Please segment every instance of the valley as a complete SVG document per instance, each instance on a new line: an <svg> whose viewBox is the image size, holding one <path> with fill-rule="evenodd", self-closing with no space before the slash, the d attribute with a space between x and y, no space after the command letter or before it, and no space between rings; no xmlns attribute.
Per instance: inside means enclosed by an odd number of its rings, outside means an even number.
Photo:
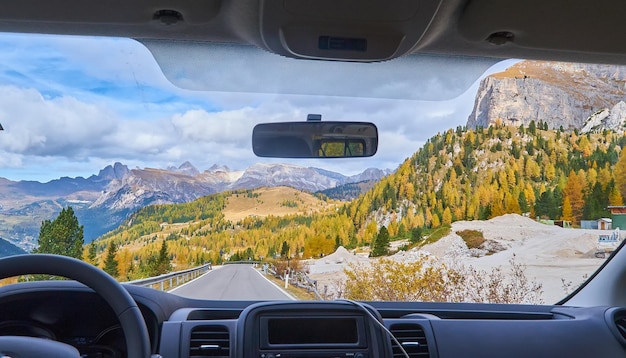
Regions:
<svg viewBox="0 0 626 358"><path fill-rule="evenodd" d="M190 202L203 196L230 190L286 186L310 192L332 188L353 182L374 181L390 173L386 170L369 169L358 175L348 176L315 168L281 164L256 164L244 170L232 170L225 166L214 166L200 173L189 161L178 166L165 169L131 169L119 162L105 167L96 175L85 178L62 178L45 183L26 181L15 182L0 178L0 237L27 251L31 251L35 247L41 221L53 218L63 207L72 206L84 229L86 243L116 228L135 211L149 205Z"/></svg>
<svg viewBox="0 0 626 358"><path fill-rule="evenodd" d="M202 172L187 161L178 167L131 169L119 162L88 178L62 178L48 183L0 181L0 235L26 250L32 249L40 222L53 216L63 207L71 204L85 230L85 238L101 263L110 244L116 245L120 281L140 278L140 269L166 244L173 269L182 269L210 261L217 264L227 260L281 258L310 260L313 275L327 275L335 280L352 258L366 265L376 259L363 257L380 249L378 255L402 262L418 261L426 254L442 260L457 260L483 271L506 266L513 257L528 268L529 277L546 276L544 301L553 302L571 282L577 284L603 261L589 255L598 232L578 229L582 221L609 217L608 206L623 206L626 195L626 143L622 88L626 73L622 68L523 61L500 73L487 76L480 84L474 108L465 124L435 134L394 170L369 169L358 175L347 176L317 168L283 164L257 163L241 171L215 165ZM479 256L456 233L468 229L483 233L493 247ZM562 229L540 224L536 219L562 220L576 229ZM436 236L450 227L450 232ZM603 96L593 92L600 88Z"/></svg>

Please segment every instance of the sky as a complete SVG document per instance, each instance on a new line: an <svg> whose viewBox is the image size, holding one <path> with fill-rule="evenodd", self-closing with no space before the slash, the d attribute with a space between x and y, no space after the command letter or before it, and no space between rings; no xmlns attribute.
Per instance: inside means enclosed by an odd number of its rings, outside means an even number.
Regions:
<svg viewBox="0 0 626 358"><path fill-rule="evenodd" d="M180 57L154 49L167 73L167 78L148 49L136 41L127 39L12 34L0 34L0 124L6 129L0 132L0 176L12 180L35 180L43 182L62 177L87 177L116 162L121 162L132 168L165 168L189 161L202 171L216 164L241 170L255 163L285 163L317 167L352 176L370 167L393 169L419 149L427 139L439 132L465 124L471 111L480 79L471 82L471 86L457 97L439 101L427 101L411 99L388 99L402 93L412 94L402 98L429 98L450 97L450 88L461 82L461 75L453 71L444 79L425 77L410 80L402 77L382 83L378 77L388 78L388 72L399 66L390 61L387 70L369 71L369 75L358 78L342 69L329 68L308 78L301 78L298 71L288 71L284 64L270 66L262 61L234 61L238 57L216 58L213 63L205 61L206 54L178 51ZM308 113L321 113L324 120L369 121L379 126L379 152L372 158L320 160L316 159L296 160L256 158L251 149L251 133L255 123L305 120ZM272 78L294 87L289 93L324 92L332 89L365 94L368 98L298 94L263 94L250 92L271 86ZM504 69L511 62L495 64L483 76ZM434 71L427 66L419 71L424 77ZM243 92L220 92L225 88L236 91L243 86Z"/></svg>

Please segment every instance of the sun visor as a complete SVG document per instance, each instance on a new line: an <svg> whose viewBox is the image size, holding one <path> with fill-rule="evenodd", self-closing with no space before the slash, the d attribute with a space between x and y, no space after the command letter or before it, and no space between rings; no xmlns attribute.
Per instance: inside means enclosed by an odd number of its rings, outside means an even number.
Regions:
<svg viewBox="0 0 626 358"><path fill-rule="evenodd" d="M298 60L275 55L252 46L155 40L140 40L154 56L167 79L175 85L184 89L205 91L337 96L419 100L447 100L458 96L467 90L487 69L500 60L491 58L434 56L430 55L410 55L384 62L367 63L309 60Z"/></svg>
<svg viewBox="0 0 626 358"><path fill-rule="evenodd" d="M354 61L381 61L401 56L416 48L423 34L428 28L440 5L441 0L393 0L379 1L345 0L340 1L334 0L260 0L260 33L266 50L288 57L318 59L330 59Z"/></svg>

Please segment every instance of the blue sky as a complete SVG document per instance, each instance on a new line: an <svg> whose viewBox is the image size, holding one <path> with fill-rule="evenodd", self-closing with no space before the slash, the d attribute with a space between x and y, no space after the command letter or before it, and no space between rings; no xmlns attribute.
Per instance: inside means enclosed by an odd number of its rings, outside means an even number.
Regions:
<svg viewBox="0 0 626 358"><path fill-rule="evenodd" d="M319 167L348 174L355 174L369 167L393 169L414 152L430 137L439 131L465 124L472 107L478 81L458 98L437 102L362 98L195 91L178 88L168 81L149 51L142 44L126 39L0 34L0 122L5 129L0 135L0 176L13 180L35 180L46 181L64 176L89 176L105 166L118 161L133 167L152 167L163 168L189 161L202 171L214 164L223 164L235 169L242 169L256 162L280 162ZM378 154L373 158L353 160L304 160L294 161L256 158L249 147L253 124L262 122L304 120L307 113L322 113L325 119L371 121L378 125L381 139ZM493 67L489 73L505 67L501 64ZM353 86L364 86L356 81Z"/></svg>

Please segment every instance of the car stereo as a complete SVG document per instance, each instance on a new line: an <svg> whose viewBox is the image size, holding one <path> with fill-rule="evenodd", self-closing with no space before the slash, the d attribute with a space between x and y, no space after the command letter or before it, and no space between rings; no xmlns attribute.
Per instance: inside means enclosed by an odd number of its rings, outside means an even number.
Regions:
<svg viewBox="0 0 626 358"><path fill-rule="evenodd" d="M385 352L390 352L389 340L373 320L380 319L375 311L371 310L371 315L364 311L365 307L360 307L344 302L283 302L281 303L262 303L251 306L243 312L239 324L237 337L239 342L238 346L244 349L243 356L265 358L294 358L307 357L330 358L338 357L363 358L386 356Z"/></svg>

